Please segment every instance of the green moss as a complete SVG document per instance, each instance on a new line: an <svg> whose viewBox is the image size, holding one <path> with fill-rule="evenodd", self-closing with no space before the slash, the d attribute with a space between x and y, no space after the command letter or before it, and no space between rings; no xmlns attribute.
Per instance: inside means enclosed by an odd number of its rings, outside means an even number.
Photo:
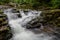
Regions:
<svg viewBox="0 0 60 40"><path fill-rule="evenodd" d="M45 21L46 23L58 26L60 25L60 21L59 23L60 19L60 10L59 9L57 10L51 10L43 11L41 15L42 16L44 21L43 22Z"/></svg>
<svg viewBox="0 0 60 40"><path fill-rule="evenodd" d="M3 12L4 11L0 10L0 14L3 14Z"/></svg>

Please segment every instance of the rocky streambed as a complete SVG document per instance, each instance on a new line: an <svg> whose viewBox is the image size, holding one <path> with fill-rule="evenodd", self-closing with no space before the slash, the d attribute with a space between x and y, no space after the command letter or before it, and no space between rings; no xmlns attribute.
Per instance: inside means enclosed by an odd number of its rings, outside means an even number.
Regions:
<svg viewBox="0 0 60 40"><path fill-rule="evenodd" d="M53 40L60 40L60 10L58 9L54 10L49 10L41 11L43 12L39 15L41 16L39 16L34 19L33 19L25 25L27 29L31 30L32 31L37 34L38 34L42 32L47 34L51 36L52 35L54 35L55 36Z"/></svg>
<svg viewBox="0 0 60 40"><path fill-rule="evenodd" d="M41 31L46 33L50 35L51 34L56 36L56 39L54 40L60 40L60 10L45 10L44 12L43 10L39 17L36 18L29 22L27 26L27 29L31 29L32 30L37 28L38 30L36 31L40 30L41 33ZM40 26L44 25L43 26L43 27Z"/></svg>
<svg viewBox="0 0 60 40"><path fill-rule="evenodd" d="M58 40L60 39L60 10L58 9L55 10L49 10L41 11L43 12L39 15L41 16L36 17L36 18L31 20L31 21L27 23L26 28L30 30L32 30L34 31L32 32L36 31L34 32L39 33L43 32L49 35L53 35L57 36L53 39ZM0 40L7 40L11 38L12 36L11 28L9 27L8 20L7 16L4 14L2 13L4 12L0 12ZM13 13L19 12L20 11L15 9L11 11L13 11ZM22 15L18 14L17 13L18 17L22 17L20 16ZM27 10L23 11L26 12L27 12ZM33 29L38 29L36 30ZM44 27L41 27L42 26Z"/></svg>

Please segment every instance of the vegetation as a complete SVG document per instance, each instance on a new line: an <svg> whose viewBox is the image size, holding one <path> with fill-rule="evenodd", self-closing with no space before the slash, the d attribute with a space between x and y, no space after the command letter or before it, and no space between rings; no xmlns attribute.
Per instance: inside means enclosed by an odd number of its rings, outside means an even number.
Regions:
<svg viewBox="0 0 60 40"><path fill-rule="evenodd" d="M42 6L43 7L52 7L53 9L58 8L60 7L60 0L0 0L0 4L3 4L7 3L8 4L10 2L22 5L27 5L27 4L32 6L34 8L38 8Z"/></svg>

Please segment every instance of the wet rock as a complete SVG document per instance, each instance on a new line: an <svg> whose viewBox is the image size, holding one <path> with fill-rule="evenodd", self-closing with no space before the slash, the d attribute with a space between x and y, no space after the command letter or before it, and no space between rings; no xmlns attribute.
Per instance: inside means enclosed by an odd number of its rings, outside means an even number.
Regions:
<svg viewBox="0 0 60 40"><path fill-rule="evenodd" d="M52 23L53 24L60 21L56 20L59 19L60 15L60 11L58 10L50 10L46 11L46 12L41 14L41 16L43 19L43 21L44 19L46 23Z"/></svg>
<svg viewBox="0 0 60 40"><path fill-rule="evenodd" d="M41 25L37 19L35 20L34 18L33 20L27 23L26 28L29 29L40 28Z"/></svg>
<svg viewBox="0 0 60 40"><path fill-rule="evenodd" d="M7 18L5 14L3 15L4 14L0 14L0 40L7 40L11 38L12 36L11 29L8 24L8 20L5 18Z"/></svg>
<svg viewBox="0 0 60 40"><path fill-rule="evenodd" d="M25 28L30 29L40 28L41 24L37 24L33 26L30 24L25 25L28 27Z"/></svg>
<svg viewBox="0 0 60 40"><path fill-rule="evenodd" d="M15 14L19 17L22 17L19 10L15 8L10 11Z"/></svg>
<svg viewBox="0 0 60 40"><path fill-rule="evenodd" d="M14 9L11 10L13 14L14 13L20 13L19 10L18 10L14 8Z"/></svg>
<svg viewBox="0 0 60 40"><path fill-rule="evenodd" d="M54 33L56 37L59 38L60 38L59 34L60 36L60 30L59 32L60 28L60 10L49 10L45 11L41 13L41 15L42 19L44 20L39 22L42 23L44 26L43 32L44 31L51 34L52 33L53 35ZM41 18L40 17L40 19L41 19ZM51 27L51 25L52 25L52 26Z"/></svg>
<svg viewBox="0 0 60 40"><path fill-rule="evenodd" d="M54 39L55 40L60 40L60 34L58 33L56 33L52 34L56 36Z"/></svg>

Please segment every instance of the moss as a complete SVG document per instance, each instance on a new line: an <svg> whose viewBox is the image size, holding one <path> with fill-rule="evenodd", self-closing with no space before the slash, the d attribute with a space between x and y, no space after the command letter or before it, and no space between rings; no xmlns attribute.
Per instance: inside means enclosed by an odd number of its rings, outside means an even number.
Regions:
<svg viewBox="0 0 60 40"><path fill-rule="evenodd" d="M3 12L0 8L0 14L3 14Z"/></svg>
<svg viewBox="0 0 60 40"><path fill-rule="evenodd" d="M47 33L55 32L56 30L56 29L60 28L60 10L58 9L59 10L55 9L57 10L46 10L42 11L41 15L40 16L39 18L38 16L38 22L35 23L40 23L39 22L43 25L43 27L42 31L49 32ZM60 31L58 31L56 32L60 32ZM35 25L36 25L37 24L35 24Z"/></svg>

